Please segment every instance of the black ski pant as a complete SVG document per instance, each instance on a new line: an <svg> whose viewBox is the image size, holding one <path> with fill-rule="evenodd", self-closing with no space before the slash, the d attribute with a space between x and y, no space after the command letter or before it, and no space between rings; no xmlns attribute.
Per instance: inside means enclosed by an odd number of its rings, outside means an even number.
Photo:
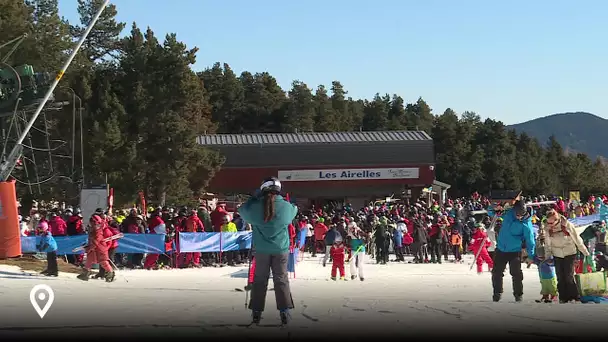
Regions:
<svg viewBox="0 0 608 342"><path fill-rule="evenodd" d="M293 309L294 305L290 289L287 267L289 255L288 253L282 254L263 254L256 251L255 259L254 281L252 285L251 299L249 305L249 309L256 312L262 312L265 308L267 290L271 269L273 278L276 303L278 310Z"/></svg>
<svg viewBox="0 0 608 342"><path fill-rule="evenodd" d="M557 277L557 285L560 302L566 302L572 300L578 300L579 298L578 288L574 276L574 266L576 259L576 255L570 255L563 258L554 257L556 275Z"/></svg>
<svg viewBox="0 0 608 342"><path fill-rule="evenodd" d="M492 276L493 294L503 294L503 280L504 274L507 264L509 265L509 271L512 278L513 294L514 296L518 297L523 295L523 274L521 266L521 252L503 252L497 249L495 252L494 265L492 272Z"/></svg>
<svg viewBox="0 0 608 342"><path fill-rule="evenodd" d="M376 247L376 263L386 263L388 250L387 241L383 239L379 240L378 239L375 241Z"/></svg>
<svg viewBox="0 0 608 342"><path fill-rule="evenodd" d="M57 254L56 252L48 252L47 255L47 270L48 274L55 275L59 274L58 273Z"/></svg>
<svg viewBox="0 0 608 342"><path fill-rule="evenodd" d="M468 234L463 234L462 245L463 249L463 253L461 254L465 255L467 254L469 243L471 239L470 235Z"/></svg>
<svg viewBox="0 0 608 342"><path fill-rule="evenodd" d="M424 260L423 249L424 251L424 244L418 242L414 242L411 246L412 252L414 256L414 260L419 262L423 262Z"/></svg>
<svg viewBox="0 0 608 342"><path fill-rule="evenodd" d="M403 247L394 247L395 255L397 261L404 261Z"/></svg>
<svg viewBox="0 0 608 342"><path fill-rule="evenodd" d="M462 260L460 250L460 245L452 245L452 252L454 256L456 261L458 261Z"/></svg>
<svg viewBox="0 0 608 342"><path fill-rule="evenodd" d="M430 252L431 260L434 261L441 261L441 240L433 238L431 238L430 248Z"/></svg>

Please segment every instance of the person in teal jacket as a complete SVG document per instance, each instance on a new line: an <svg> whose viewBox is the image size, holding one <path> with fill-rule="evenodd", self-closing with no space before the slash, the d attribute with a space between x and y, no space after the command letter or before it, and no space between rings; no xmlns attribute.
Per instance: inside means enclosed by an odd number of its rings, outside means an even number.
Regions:
<svg viewBox="0 0 608 342"><path fill-rule="evenodd" d="M281 182L275 178L270 178L265 181L251 198L238 209L240 216L252 226L252 247L255 251L255 260L256 264L249 308L252 312L252 324L259 324L261 320L261 315L264 310L270 271L272 269L275 296L282 324L286 325L289 321L289 310L295 308L290 289L287 269L290 249L290 239L288 227L292 222L298 211L297 207L286 200L280 195L281 189Z"/></svg>
<svg viewBox="0 0 608 342"><path fill-rule="evenodd" d="M503 290L503 279L506 266L508 263L513 286L513 292L516 302L522 301L523 297L523 274L521 266L522 262L521 258L522 244L525 243L529 263L533 263L536 246L533 227L530 215L523 200L517 200L511 209L507 210L502 214L503 221L498 235L492 272L493 297L493 301L497 302L500 301Z"/></svg>

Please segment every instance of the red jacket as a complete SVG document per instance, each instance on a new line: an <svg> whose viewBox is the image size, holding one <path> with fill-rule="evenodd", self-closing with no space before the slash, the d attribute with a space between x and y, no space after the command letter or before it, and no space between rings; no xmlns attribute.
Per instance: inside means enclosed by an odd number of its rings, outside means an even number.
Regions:
<svg viewBox="0 0 608 342"><path fill-rule="evenodd" d="M339 247L333 246L330 249L330 255L331 255L333 259L333 263L339 265L343 265L345 260L346 247L343 245Z"/></svg>
<svg viewBox="0 0 608 342"><path fill-rule="evenodd" d="M314 232L315 240L317 241L324 240L325 234L327 233L328 229L328 227L322 223L317 223L314 228Z"/></svg>
<svg viewBox="0 0 608 342"><path fill-rule="evenodd" d="M473 241L468 248L472 251L476 252L481 249L480 248L483 243L483 248L487 248L491 246L491 242L487 239L487 234L479 229L471 237Z"/></svg>
<svg viewBox="0 0 608 342"><path fill-rule="evenodd" d="M149 230L151 234L155 234L154 228L162 224L164 224L164 222L160 216L158 215L153 215L149 220L148 224Z"/></svg>
<svg viewBox="0 0 608 342"><path fill-rule="evenodd" d="M293 248L295 245L296 230L294 225L293 224L289 224L288 227L290 239L290 248Z"/></svg>
<svg viewBox="0 0 608 342"><path fill-rule="evenodd" d="M105 223L104 225L97 229L92 228L89 232L87 253L93 251L96 253L106 254L111 244L110 242L106 242L102 241L107 237L104 236L104 232L107 226Z"/></svg>
<svg viewBox="0 0 608 342"><path fill-rule="evenodd" d="M413 239L412 235L408 232L403 235L402 243L407 246L412 244L413 243Z"/></svg>
<svg viewBox="0 0 608 342"><path fill-rule="evenodd" d="M132 234L138 234L142 233L141 228L140 226L135 223L132 223L128 225L127 229L127 233Z"/></svg>
<svg viewBox="0 0 608 342"><path fill-rule="evenodd" d="M52 236L62 236L66 235L67 231L67 225L65 221L59 216L55 216L48 222Z"/></svg>
<svg viewBox="0 0 608 342"><path fill-rule="evenodd" d="M439 225L435 224L432 224L429 233L430 238L437 239L441 238L442 237L438 234L441 232Z"/></svg>
<svg viewBox="0 0 608 342"><path fill-rule="evenodd" d="M69 235L80 235L84 233L83 225L82 224L82 220L79 216L75 215L72 215L68 220L68 222L66 226L66 233Z"/></svg>
<svg viewBox="0 0 608 342"><path fill-rule="evenodd" d="M189 233L200 231L198 230L203 230L204 227L202 222L198 216L196 215L190 215L185 221L185 232L191 232Z"/></svg>
<svg viewBox="0 0 608 342"><path fill-rule="evenodd" d="M119 230L115 228L108 225L106 225L103 229L103 233L104 239L107 238L111 237L115 235L119 234ZM118 239L113 240L108 242L109 246L109 249L114 249L118 247Z"/></svg>
<svg viewBox="0 0 608 342"><path fill-rule="evenodd" d="M222 207L217 207L214 211L210 213L210 217L212 224L214 232L221 232L221 227L223 224L223 220L226 215L228 215L228 212Z"/></svg>
<svg viewBox="0 0 608 342"><path fill-rule="evenodd" d="M175 230L176 232L180 232L185 231L186 227L186 222L187 218L184 216L180 216L175 219Z"/></svg>

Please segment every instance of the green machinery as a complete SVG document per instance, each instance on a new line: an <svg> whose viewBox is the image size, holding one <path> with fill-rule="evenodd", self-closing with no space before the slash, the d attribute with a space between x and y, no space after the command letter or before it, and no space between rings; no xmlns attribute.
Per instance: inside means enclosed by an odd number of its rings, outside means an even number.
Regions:
<svg viewBox="0 0 608 342"><path fill-rule="evenodd" d="M35 73L32 65L22 65L14 68L4 63L0 69L0 110L4 111L9 110L13 110L19 98L21 98L20 105L27 106L38 104L49 89L52 81L51 75L47 72L43 72Z"/></svg>
<svg viewBox="0 0 608 342"><path fill-rule="evenodd" d="M52 79L49 73L35 73L32 65L22 65L14 67L7 63L10 57L27 37L27 35L23 35L0 45L0 49L13 45L8 52L0 57L0 113L15 110L18 102L20 106L27 106L39 104L46 94L50 87Z"/></svg>

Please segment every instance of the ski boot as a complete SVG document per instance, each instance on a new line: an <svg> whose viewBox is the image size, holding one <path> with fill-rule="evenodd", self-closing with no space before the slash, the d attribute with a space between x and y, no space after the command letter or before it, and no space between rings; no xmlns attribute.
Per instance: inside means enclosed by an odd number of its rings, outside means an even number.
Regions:
<svg viewBox="0 0 608 342"><path fill-rule="evenodd" d="M430 263L434 264L438 262L436 260L433 256L430 260Z"/></svg>
<svg viewBox="0 0 608 342"><path fill-rule="evenodd" d="M519 302L518 303L523 301L523 296L521 295L514 295L515 302Z"/></svg>
<svg viewBox="0 0 608 342"><path fill-rule="evenodd" d="M499 293L497 294L493 294L492 298L493 302L499 302L501 299L501 294Z"/></svg>
<svg viewBox="0 0 608 342"><path fill-rule="evenodd" d="M347 281L347 279L343 276L341 276L340 279L342 281Z"/></svg>
<svg viewBox="0 0 608 342"><path fill-rule="evenodd" d="M48 269L46 269L41 272L40 273L41 275L45 275L45 276L49 273Z"/></svg>
<svg viewBox="0 0 608 342"><path fill-rule="evenodd" d="M280 310L280 313L281 325L286 327L291 319L291 317L289 313L289 309L283 309L285 310Z"/></svg>
<svg viewBox="0 0 608 342"><path fill-rule="evenodd" d="M357 276L355 275L351 275L351 280L355 280Z"/></svg>
<svg viewBox="0 0 608 342"><path fill-rule="evenodd" d="M94 279L100 279L105 278L105 271L104 269L100 267L99 271L95 275L90 278Z"/></svg>
<svg viewBox="0 0 608 342"><path fill-rule="evenodd" d="M115 272L113 271L109 272L106 272L104 276L106 282L110 282L114 281L115 277Z"/></svg>
<svg viewBox="0 0 608 342"><path fill-rule="evenodd" d="M58 271L54 271L56 272L47 272L46 271L45 276L52 277L58 277Z"/></svg>
<svg viewBox="0 0 608 342"><path fill-rule="evenodd" d="M245 291L249 291L252 290L252 284L247 284L244 288Z"/></svg>
<svg viewBox="0 0 608 342"><path fill-rule="evenodd" d="M82 273L77 276L77 278L84 281L88 281L91 274L91 271L87 270L84 270Z"/></svg>
<svg viewBox="0 0 608 342"><path fill-rule="evenodd" d="M549 295L543 295L540 300L535 300L535 302L540 303L551 303L552 301L552 300Z"/></svg>
<svg viewBox="0 0 608 342"><path fill-rule="evenodd" d="M330 279L334 281L338 280L337 279L336 277L331 277Z"/></svg>
<svg viewBox="0 0 608 342"><path fill-rule="evenodd" d="M260 324L262 316L262 312L258 311L253 311L252 314L252 321L251 325L256 325Z"/></svg>
<svg viewBox="0 0 608 342"><path fill-rule="evenodd" d="M364 281L364 277L360 277L360 281Z"/></svg>

